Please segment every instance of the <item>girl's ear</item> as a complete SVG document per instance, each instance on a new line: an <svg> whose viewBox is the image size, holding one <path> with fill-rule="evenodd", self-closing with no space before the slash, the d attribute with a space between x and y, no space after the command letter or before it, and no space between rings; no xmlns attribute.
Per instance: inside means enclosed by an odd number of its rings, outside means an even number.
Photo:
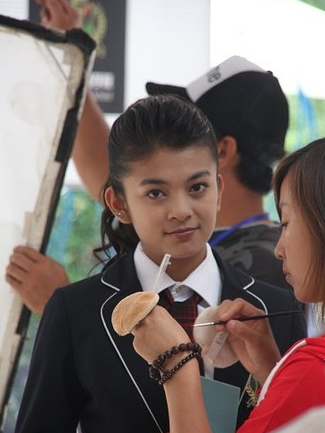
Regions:
<svg viewBox="0 0 325 433"><path fill-rule="evenodd" d="M106 204L119 221L120 222L124 224L131 224L132 222L131 218L127 210L126 205L124 199L120 198L115 192L111 186L106 189L106 190L104 195Z"/></svg>

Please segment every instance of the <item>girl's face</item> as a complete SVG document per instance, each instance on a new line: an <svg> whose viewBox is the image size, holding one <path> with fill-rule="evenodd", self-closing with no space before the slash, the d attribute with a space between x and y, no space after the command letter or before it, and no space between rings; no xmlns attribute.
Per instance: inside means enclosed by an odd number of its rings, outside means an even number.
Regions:
<svg viewBox="0 0 325 433"><path fill-rule="evenodd" d="M302 302L315 302L313 292L310 287L306 288L304 284L307 278L311 263L312 257L312 243L306 225L298 208L294 203L290 190L290 183L287 176L284 180L281 186L279 204L281 211L281 218L282 232L275 250L276 256L283 261L283 271L286 277L287 282L293 287L296 298Z"/></svg>
<svg viewBox="0 0 325 433"><path fill-rule="evenodd" d="M215 227L217 213L220 207L220 200L223 186L221 177L217 177L217 169L208 148L200 148L194 146L178 151L165 148L161 149L145 160L134 163L130 175L123 180L123 187L125 196L121 204L124 208L126 214L122 222L132 223L141 241L144 251L155 263L159 264L166 253L171 254L171 262L167 271L170 276L177 280L182 280L202 262L206 255L206 243L209 239Z"/></svg>

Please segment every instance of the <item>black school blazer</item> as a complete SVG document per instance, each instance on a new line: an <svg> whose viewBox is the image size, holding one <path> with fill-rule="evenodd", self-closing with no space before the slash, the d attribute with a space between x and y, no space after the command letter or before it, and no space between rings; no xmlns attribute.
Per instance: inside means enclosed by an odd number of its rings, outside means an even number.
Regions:
<svg viewBox="0 0 325 433"><path fill-rule="evenodd" d="M83 433L152 433L169 431L166 401L162 387L148 376L148 365L133 349L131 335L119 337L112 328L111 315L114 308L123 297L142 289L137 277L132 254L128 254L99 274L55 291L48 303L42 317L35 343L29 374L16 426L15 433L75 433L79 422ZM223 262L216 256L222 277L222 300L240 297L269 312L300 308L291 291L277 288L253 279L230 265ZM277 342L282 353L297 340L306 336L306 327L303 314L273 318L271 323ZM215 378L244 388L249 373L238 363L228 369L215 369ZM239 425L248 415L250 410L242 400L239 416Z"/></svg>

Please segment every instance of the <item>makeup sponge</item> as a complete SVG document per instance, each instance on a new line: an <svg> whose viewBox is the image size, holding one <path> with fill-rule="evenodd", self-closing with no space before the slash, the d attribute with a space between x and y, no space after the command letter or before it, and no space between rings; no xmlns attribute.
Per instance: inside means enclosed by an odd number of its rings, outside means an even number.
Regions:
<svg viewBox="0 0 325 433"><path fill-rule="evenodd" d="M130 333L135 326L148 315L158 302L159 301L159 297L158 293L151 291L147 291L145 292L136 292L126 297L119 302L114 309L111 317L113 329L121 336L124 336Z"/></svg>
<svg viewBox="0 0 325 433"><path fill-rule="evenodd" d="M205 361L217 368L225 368L230 366L237 362L238 360L228 341L227 342L228 333L224 331L220 332L216 332L215 325L210 326L194 327L193 334L194 339L202 348L202 356ZM218 306L212 306L203 310L198 316L195 322L196 324L215 321L218 321Z"/></svg>

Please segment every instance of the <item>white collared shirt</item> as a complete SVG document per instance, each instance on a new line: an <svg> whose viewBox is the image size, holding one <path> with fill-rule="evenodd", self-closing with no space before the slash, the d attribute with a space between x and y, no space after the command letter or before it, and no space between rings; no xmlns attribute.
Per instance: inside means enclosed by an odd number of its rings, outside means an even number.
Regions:
<svg viewBox="0 0 325 433"><path fill-rule="evenodd" d="M221 289L221 281L219 269L209 244L207 244L207 254L205 260L183 281L174 281L168 274L168 267L166 272L159 281L157 291L159 293L169 287L173 286L170 290L175 300L181 302L191 297L194 291L202 297L201 308L202 309L212 305L218 305L220 301ZM140 242L135 251L134 256L135 266L138 278L144 291L151 291L156 278L159 268L144 252Z"/></svg>

